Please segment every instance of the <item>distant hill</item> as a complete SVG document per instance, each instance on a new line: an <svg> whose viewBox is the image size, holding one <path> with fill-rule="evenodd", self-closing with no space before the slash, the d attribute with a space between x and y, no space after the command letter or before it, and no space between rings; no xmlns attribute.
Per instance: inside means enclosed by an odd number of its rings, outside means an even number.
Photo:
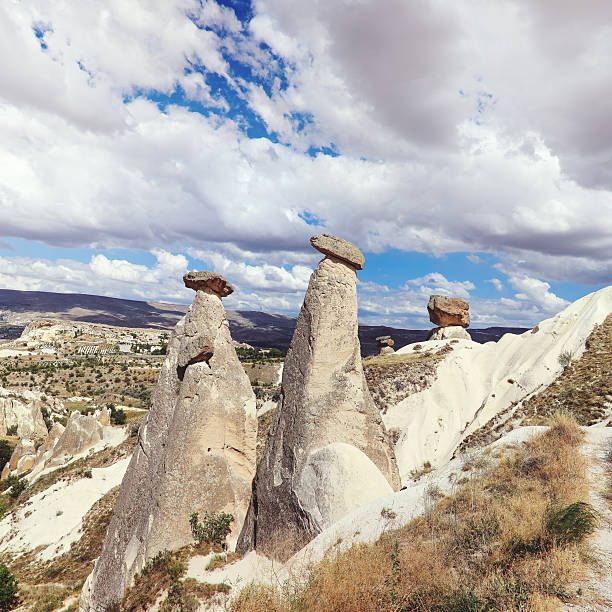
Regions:
<svg viewBox="0 0 612 612"><path fill-rule="evenodd" d="M25 326L31 321L38 318L48 318L98 323L126 327L139 327L165 329L172 328L187 310L188 305L140 301L84 294L70 294L0 289L0 339L10 339L18 337ZM238 311L228 310L227 314L233 339L259 348L288 348L295 328L296 318L287 316L254 311ZM359 325L359 333L363 356L376 353L376 336L391 335L397 347L425 340L430 330L411 330L381 326ZM492 327L484 329L468 329L473 339L481 343L498 340L504 333L523 333L525 328Z"/></svg>

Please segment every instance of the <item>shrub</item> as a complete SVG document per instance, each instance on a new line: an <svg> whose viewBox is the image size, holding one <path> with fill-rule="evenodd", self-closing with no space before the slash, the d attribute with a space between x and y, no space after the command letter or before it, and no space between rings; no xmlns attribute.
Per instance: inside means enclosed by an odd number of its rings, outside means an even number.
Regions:
<svg viewBox="0 0 612 612"><path fill-rule="evenodd" d="M13 425L7 428L6 436L16 436L18 431L18 425L16 424Z"/></svg>
<svg viewBox="0 0 612 612"><path fill-rule="evenodd" d="M108 403L106 408L110 409L110 419L111 423L117 425L121 425L125 424L127 420L127 416L122 408L117 409L113 403Z"/></svg>
<svg viewBox="0 0 612 612"><path fill-rule="evenodd" d="M546 523L546 530L554 544L559 545L566 545L581 542L594 532L597 522L597 516L591 504L579 501L563 507L549 510Z"/></svg>
<svg viewBox="0 0 612 612"><path fill-rule="evenodd" d="M194 511L189 520L193 537L198 544L205 542L216 544L221 544L226 537L231 532L230 524L234 519L232 514L222 512L220 513L206 511L201 524L198 519L198 513Z"/></svg>
<svg viewBox="0 0 612 612"><path fill-rule="evenodd" d="M572 363L573 357L573 352L568 350L566 351L562 351L559 356L558 359L559 364L563 367L567 367L568 366Z"/></svg>
<svg viewBox="0 0 612 612"><path fill-rule="evenodd" d="M17 499L22 492L24 491L27 486L27 481L24 479L20 479L12 485L9 491L9 495L14 499Z"/></svg>
<svg viewBox="0 0 612 612"><path fill-rule="evenodd" d="M10 445L6 440L0 440L0 471L3 469L5 464L9 461L13 451L13 449Z"/></svg>
<svg viewBox="0 0 612 612"><path fill-rule="evenodd" d="M10 572L6 565L2 564L0 567L0 610L4 611L13 609L18 605L19 601L18 595L19 589L17 580Z"/></svg>

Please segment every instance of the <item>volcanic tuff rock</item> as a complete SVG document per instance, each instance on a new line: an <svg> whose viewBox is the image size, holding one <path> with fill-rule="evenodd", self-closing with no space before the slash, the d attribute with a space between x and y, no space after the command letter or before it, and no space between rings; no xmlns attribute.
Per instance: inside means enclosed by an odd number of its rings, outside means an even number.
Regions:
<svg viewBox="0 0 612 612"><path fill-rule="evenodd" d="M207 271L191 271L183 276L183 280L186 287L198 291L214 292L221 297L226 297L235 291L233 287L222 275Z"/></svg>
<svg viewBox="0 0 612 612"><path fill-rule="evenodd" d="M87 449L103 439L103 428L94 415L84 415L77 411L73 411L70 416L65 429L55 445L50 456L46 461L47 465L52 466L62 465L67 459Z"/></svg>
<svg viewBox="0 0 612 612"><path fill-rule="evenodd" d="M429 300L427 307L431 322L440 327L445 327L458 325L465 328L469 326L470 322L469 311L469 303L463 299L437 295L432 295Z"/></svg>
<svg viewBox="0 0 612 612"><path fill-rule="evenodd" d="M3 480L8 478L9 474L13 472L20 474L31 468L34 462L36 452L35 441L30 439L20 439L14 449L9 461L3 468L1 477Z"/></svg>
<svg viewBox="0 0 612 612"><path fill-rule="evenodd" d="M446 327L439 327L432 329L427 339L428 340L435 340L454 339L452 338L471 340L471 336L462 326L456 325L451 325Z"/></svg>
<svg viewBox="0 0 612 612"><path fill-rule="evenodd" d="M326 234L312 236L310 240L311 245L325 255L327 255L338 258L348 263L355 268L360 270L363 269L365 259L362 253L356 246L345 240Z"/></svg>
<svg viewBox="0 0 612 612"><path fill-rule="evenodd" d="M197 290L195 300L172 333L149 413L139 432L139 443L124 478L100 558L84 587L80 605L82 611L102 611L121 597L135 574L142 569L146 561L160 551L176 549L193 541L188 519L193 512L222 511L233 513L235 519L230 542L241 528L248 505L254 473L257 425L254 393L234 350L220 294L204 286ZM204 353L207 359L197 360Z"/></svg>
<svg viewBox="0 0 612 612"><path fill-rule="evenodd" d="M0 396L0 435L6 435L9 428L16 425L17 427L17 435L21 438L28 438L33 439L46 437L47 431L41 411L40 406L40 401L32 399L29 403L25 403L26 399L25 396L23 400L5 396ZM4 393L9 394L6 390L0 389Z"/></svg>
<svg viewBox="0 0 612 612"><path fill-rule="evenodd" d="M378 336L376 340L378 347L378 354L381 355L392 354L395 352L393 348L394 342L390 336Z"/></svg>
<svg viewBox="0 0 612 612"><path fill-rule="evenodd" d="M283 371L281 404L276 412L253 485L253 494L246 521L236 549L242 553L255 549L269 556L284 558L296 551L333 522L357 506L399 488L400 483L393 450L377 409L369 393L364 376L357 333L356 267L337 257L337 252L352 253L352 260L364 261L355 255L356 247L337 238L325 241L335 246L334 254L323 259L312 274Z"/></svg>

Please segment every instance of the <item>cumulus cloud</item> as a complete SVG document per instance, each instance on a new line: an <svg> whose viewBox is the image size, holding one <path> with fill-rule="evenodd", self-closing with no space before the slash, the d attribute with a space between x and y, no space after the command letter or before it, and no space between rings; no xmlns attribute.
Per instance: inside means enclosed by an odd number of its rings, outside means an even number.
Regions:
<svg viewBox="0 0 612 612"><path fill-rule="evenodd" d="M404 289L416 288L422 294L439 294L468 299L470 295L469 291L473 290L477 287L470 281L450 281L441 274L437 272L432 272L423 277L407 280Z"/></svg>
<svg viewBox="0 0 612 612"><path fill-rule="evenodd" d="M497 278L490 278L492 279L487 279L485 282L491 283L496 290L500 292L503 291L504 286L501 280Z"/></svg>
<svg viewBox="0 0 612 612"><path fill-rule="evenodd" d="M159 254L156 272L98 254L87 264L4 258L3 283L93 289L88 275L94 268L107 285L96 285L103 294L127 285L136 277L178 278L187 261L165 253L197 251L244 287L233 299L275 309L293 308L315 259L308 246L307 236L320 230L342 235L369 251L382 252L391 248L441 254L456 251L496 253L516 295L497 304L497 313L525 312L525 319L564 305L546 282L605 283L612 277L612 145L606 127L612 123L610 80L606 72L612 55L612 40L606 29L612 15L611 3L597 0L586 8L575 3L516 0L443 3L359 0L306 3L295 0L256 0L251 19L241 24L233 10L210 0L75 2L61 6L47 0L3 3L0 10L0 126L0 224L3 236L43 241L52 246L141 249ZM468 296L475 290L469 281L450 281L432 274L412 281L397 292L395 305L366 302L366 310L415 314L426 291ZM145 95L180 94L188 106L159 106ZM253 116L274 135L254 137L247 132ZM179 283L163 282L168 297L183 294ZM340 155L305 154L311 148L329 147ZM493 305L482 304L485 316L496 317ZM36 275L24 273L36 264Z"/></svg>
<svg viewBox="0 0 612 612"><path fill-rule="evenodd" d="M102 254L95 255L86 263L70 259L60 259L56 261L40 258L18 257L0 257L0 286L11 289L35 291L49 291L67 293L84 293L138 299L147 301L154 300L187 301L191 295L182 282L182 276L187 270L187 258L183 255L170 253L159 249L153 252L157 262L152 266L142 265L119 259L110 259Z"/></svg>

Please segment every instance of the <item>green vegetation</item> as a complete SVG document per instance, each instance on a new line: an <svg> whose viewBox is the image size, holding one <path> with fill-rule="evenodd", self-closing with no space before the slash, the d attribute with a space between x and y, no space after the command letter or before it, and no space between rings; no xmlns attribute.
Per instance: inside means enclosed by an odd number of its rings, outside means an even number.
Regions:
<svg viewBox="0 0 612 612"><path fill-rule="evenodd" d="M215 544L221 544L231 531L230 524L234 519L233 515L225 512L210 512L206 511L201 523L199 522L198 513L194 511L189 520L193 537L197 544L204 542Z"/></svg>
<svg viewBox="0 0 612 612"><path fill-rule="evenodd" d="M5 465L9 461L14 449L14 447L8 441L3 439L4 440L0 440L0 473Z"/></svg>
<svg viewBox="0 0 612 612"><path fill-rule="evenodd" d="M121 604L117 604L113 609L123 612L134 612L148 609L158 598L163 591L167 590L168 594L165 600L161 605L161 610L168 612L191 612L197 610L201 601L211 598L217 592L229 592L230 586L223 584L209 584L201 583L191 578L181 579L186 571L185 550L171 552L165 551L159 553L147 563L140 574L135 577L134 585L127 592Z"/></svg>
<svg viewBox="0 0 612 612"><path fill-rule="evenodd" d="M276 362L283 361L286 355L287 351L286 349L282 349L273 348L266 350L254 348L247 349L245 348L237 348L236 352L240 361L245 362L259 363Z"/></svg>
<svg viewBox="0 0 612 612"><path fill-rule="evenodd" d="M12 610L18 605L19 601L18 595L19 591L18 581L4 564L0 564L0 611Z"/></svg>

